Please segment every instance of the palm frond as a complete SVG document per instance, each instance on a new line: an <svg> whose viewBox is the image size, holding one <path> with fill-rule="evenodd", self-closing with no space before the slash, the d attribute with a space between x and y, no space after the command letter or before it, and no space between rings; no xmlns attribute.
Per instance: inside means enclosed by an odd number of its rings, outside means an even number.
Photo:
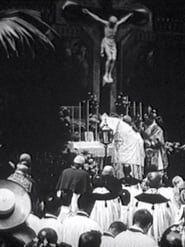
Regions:
<svg viewBox="0 0 185 247"><path fill-rule="evenodd" d="M46 49L55 49L54 45L47 35L48 30L54 34L54 36L58 36L57 32L45 22L41 19L39 11L29 10L6 10L4 11L0 11L0 51L2 48L7 58L8 58L14 55L18 56L27 49L34 55L36 51L35 47L40 46Z"/></svg>

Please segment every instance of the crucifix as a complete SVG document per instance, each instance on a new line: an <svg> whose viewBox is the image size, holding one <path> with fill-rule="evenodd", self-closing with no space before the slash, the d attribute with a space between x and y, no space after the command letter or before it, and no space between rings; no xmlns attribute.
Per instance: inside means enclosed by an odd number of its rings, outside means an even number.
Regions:
<svg viewBox="0 0 185 247"><path fill-rule="evenodd" d="M95 77L100 74L95 72L96 76L93 78L97 79L93 81L93 85L97 90L98 99L100 95L100 101L104 101L101 105L103 109L103 112L109 112L114 111L114 101L116 96L117 88L117 73L114 79L113 73L116 63L118 57L116 40L119 40L120 32L119 34L119 29L122 25L126 25L125 31L123 32L125 39L130 32L131 34L134 27L138 25L141 29L145 27L149 21L150 12L142 5L138 5L136 6L131 4L128 6L120 9L116 9L113 5L113 1L107 0L98 1L101 7L101 8L92 7L91 5L80 5L79 1L66 1L62 8L63 10L63 16L67 19L75 21L87 26L89 24L85 17L88 17L95 21L104 27L104 34L101 39L101 44L99 44L100 49L100 55L105 57L105 64L103 61L103 75L100 79ZM102 86L100 91L101 80L102 82ZM99 67L101 71L101 64L99 64ZM102 1L104 4L102 7ZM93 35L93 32L90 34ZM95 69L97 70L97 66Z"/></svg>
<svg viewBox="0 0 185 247"><path fill-rule="evenodd" d="M97 15L91 12L86 8L82 8L82 12L88 15L94 19L95 20L104 25L104 37L101 42L101 50L100 52L101 56L102 56L106 55L105 72L103 79L105 83L111 83L113 82L112 73L115 63L117 56L117 49L115 39L117 32L119 26L127 21L133 14L129 13L119 20L116 16L110 16L108 20L103 19L101 18Z"/></svg>

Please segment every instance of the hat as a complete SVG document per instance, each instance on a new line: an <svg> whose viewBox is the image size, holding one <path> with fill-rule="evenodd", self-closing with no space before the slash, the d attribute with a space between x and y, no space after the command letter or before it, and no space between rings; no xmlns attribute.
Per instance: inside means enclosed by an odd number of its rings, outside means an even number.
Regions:
<svg viewBox="0 0 185 247"><path fill-rule="evenodd" d="M31 155L27 153L22 153L19 158L19 162L22 162L20 163L24 162L24 165L30 166L31 160Z"/></svg>
<svg viewBox="0 0 185 247"><path fill-rule="evenodd" d="M77 164L83 165L85 163L85 159L82 155L78 155L74 158L73 162Z"/></svg>
<svg viewBox="0 0 185 247"><path fill-rule="evenodd" d="M7 230L17 227L24 223L28 216L31 210L31 202L30 198L28 194L24 189L24 188L17 184L17 183L7 180L0 180L0 231Z"/></svg>

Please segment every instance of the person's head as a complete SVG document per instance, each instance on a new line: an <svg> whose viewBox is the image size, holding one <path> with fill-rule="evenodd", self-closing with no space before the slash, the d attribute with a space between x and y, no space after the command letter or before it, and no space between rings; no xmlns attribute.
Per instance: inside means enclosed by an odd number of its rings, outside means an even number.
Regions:
<svg viewBox="0 0 185 247"><path fill-rule="evenodd" d="M183 247L182 240L182 232L181 234L179 225L173 225L171 226L165 230L163 234L162 235L160 242L160 247Z"/></svg>
<svg viewBox="0 0 185 247"><path fill-rule="evenodd" d="M31 169L31 155L27 153L22 153L19 157L19 161L17 165L16 170L20 171L24 173L30 173Z"/></svg>
<svg viewBox="0 0 185 247"><path fill-rule="evenodd" d="M151 125L154 121L154 120L150 114L145 113L144 116L144 124L148 125L147 126Z"/></svg>
<svg viewBox="0 0 185 247"><path fill-rule="evenodd" d="M130 125L132 124L132 118L128 115L124 115L122 119L123 121Z"/></svg>
<svg viewBox="0 0 185 247"><path fill-rule="evenodd" d="M101 241L101 233L97 231L92 231L94 230L87 232L86 232L82 234L81 235L79 239L78 246L79 247L100 247Z"/></svg>
<svg viewBox="0 0 185 247"><path fill-rule="evenodd" d="M183 182L184 182L183 178L179 176L175 176L174 178L173 176L172 183L173 187L178 187L179 184Z"/></svg>
<svg viewBox="0 0 185 247"><path fill-rule="evenodd" d="M13 237L19 241L24 243L25 244L29 243L30 241L36 237L36 233L35 233L34 229L30 228L27 224L27 222L26 222L17 228L12 230L12 233Z"/></svg>
<svg viewBox="0 0 185 247"><path fill-rule="evenodd" d="M39 231L37 236L31 240L28 244L25 245L25 247L40 247L44 246L49 247L54 247L58 246L57 243L58 237L56 231L54 229L47 227L49 228L44 228Z"/></svg>
<svg viewBox="0 0 185 247"><path fill-rule="evenodd" d="M85 159L83 155L78 155L74 158L73 162L73 166L77 168L83 167L83 166L85 163Z"/></svg>
<svg viewBox="0 0 185 247"><path fill-rule="evenodd" d="M78 200L78 206L79 210L87 212L89 214L90 214L94 205L95 201L95 199L92 193L87 193L80 195L80 196Z"/></svg>
<svg viewBox="0 0 185 247"><path fill-rule="evenodd" d="M107 175L112 176L114 175L114 168L111 166L110 165L106 165L103 169L102 171L102 175L105 176Z"/></svg>
<svg viewBox="0 0 185 247"><path fill-rule="evenodd" d="M60 198L56 197L51 195L51 196L46 197L45 201L44 202L44 213L48 213L50 214L57 215L59 214L59 210L62 203Z"/></svg>
<svg viewBox="0 0 185 247"><path fill-rule="evenodd" d="M126 231L127 227L123 222L119 221L114 221L109 227L108 231L115 237L120 233L124 231Z"/></svg>
<svg viewBox="0 0 185 247"><path fill-rule="evenodd" d="M30 172L30 168L25 161L22 162L17 164L16 168L16 172L19 171L17 172L22 172L24 174L29 174Z"/></svg>
<svg viewBox="0 0 185 247"><path fill-rule="evenodd" d="M148 184L150 188L157 188L161 187L162 183L162 173L160 172L155 171L157 172L149 172L147 175Z"/></svg>
<svg viewBox="0 0 185 247"><path fill-rule="evenodd" d="M153 223L153 218L152 214L147 210L145 209L142 209L138 210L134 213L133 218L133 224L138 226L142 229L145 234L146 234Z"/></svg>
<svg viewBox="0 0 185 247"><path fill-rule="evenodd" d="M109 21L109 25L110 27L114 27L117 23L118 22L118 18L115 16L110 16L108 20Z"/></svg>
<svg viewBox="0 0 185 247"><path fill-rule="evenodd" d="M49 228L44 228L40 230L37 236L39 241L39 242L44 243L45 239L48 243L49 244L56 244L58 239L58 237L56 231L54 229L47 227Z"/></svg>
<svg viewBox="0 0 185 247"><path fill-rule="evenodd" d="M19 161L20 163L24 162L24 164L28 164L26 165L30 166L32 159L31 160L31 155L27 153L22 153L19 157Z"/></svg>

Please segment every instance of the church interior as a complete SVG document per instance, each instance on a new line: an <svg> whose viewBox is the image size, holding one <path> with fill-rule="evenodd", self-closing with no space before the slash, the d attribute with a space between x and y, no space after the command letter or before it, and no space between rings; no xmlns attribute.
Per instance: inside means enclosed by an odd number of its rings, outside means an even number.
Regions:
<svg viewBox="0 0 185 247"><path fill-rule="evenodd" d="M96 95L100 106L100 113L110 113L116 111L115 102L120 92L128 96L131 101L143 102L143 113L147 106L152 106L163 119L162 123L165 133L165 138L170 141L184 143L185 135L184 125L185 121L184 115L185 89L184 83L185 77L185 55L184 35L185 27L184 11L185 5L181 0L176 1L166 0L161 1L143 0L128 0L122 1L106 0L96 0L90 1L86 0L76 1L77 5L70 7L62 8L66 1L61 0L19 0L13 1L1 1L0 5L2 10L13 8L30 8L40 11L42 18L58 32L59 36L51 37L55 50L44 50L38 44L34 57L26 48L23 55L7 59L3 51L0 60L0 103L0 134L2 158L6 154L10 155L25 150L32 152L57 152L62 149L66 136L65 128L60 123L59 115L60 107L68 105L73 106L86 99L89 91ZM103 33L102 27L80 12L81 7L88 8L106 19L112 14L120 18L126 13L132 10L135 14L128 24L123 24L118 31L116 43L118 51L116 63L114 70L114 83L110 86L103 86L102 78L105 60L99 56L99 47ZM172 163L177 160L179 167L183 166L184 154L180 153L171 157ZM136 10L143 6L149 16L144 16Z"/></svg>

